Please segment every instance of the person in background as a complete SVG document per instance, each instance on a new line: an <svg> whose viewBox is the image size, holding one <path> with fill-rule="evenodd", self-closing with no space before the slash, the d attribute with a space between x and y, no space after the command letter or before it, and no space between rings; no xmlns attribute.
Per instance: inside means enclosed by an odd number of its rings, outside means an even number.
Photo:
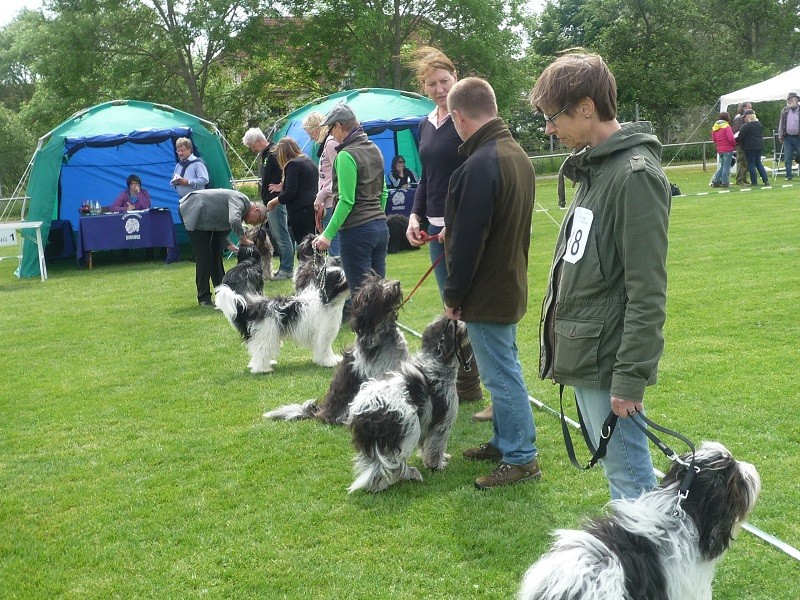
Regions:
<svg viewBox="0 0 800 600"><path fill-rule="evenodd" d="M736 185L747 185L748 166L745 153L737 139L736 151L737 161L736 168ZM744 110L752 109L752 105L749 101L738 104L737 113L734 117L731 125L734 136L736 136L744 123Z"/></svg>
<svg viewBox="0 0 800 600"><path fill-rule="evenodd" d="M546 118L545 135L556 135L572 152L560 169L558 191L563 198L565 176L578 186L557 238L542 311L540 350L540 377L573 387L587 435L597 447L603 422L612 410L620 418L608 443L606 457L601 460L613 499L635 498L656 485L647 437L628 416L644 410L645 387L657 383L657 367L664 347L663 328L666 316L668 225L672 190L661 166L661 145L648 122L619 123L617 119L617 91L615 78L601 57L593 54L566 54L551 62L536 82L530 96L531 106Z"/></svg>
<svg viewBox="0 0 800 600"><path fill-rule="evenodd" d="M750 178L750 182L751 186L757 186L758 175L760 175L764 186L769 186L769 181L768 176L762 162L762 153L764 146L763 131L763 127L757 118L754 110L748 109L743 114L745 121L738 133L737 138L743 149L746 155Z"/></svg>
<svg viewBox="0 0 800 600"><path fill-rule="evenodd" d="M265 205L279 194L283 174L274 154L274 145L270 142L259 128L250 128L243 136L242 143L258 156L260 173L259 189L261 200ZM274 246L279 257L279 269L275 272L270 274L274 280L292 279L294 262L294 246L289 229L286 206L280 205L273 210L268 212L267 219L270 233L274 242Z"/></svg>
<svg viewBox="0 0 800 600"><path fill-rule="evenodd" d="M778 133L779 137L779 142L783 144L783 148L785 164L785 179L790 182L793 177L793 163L796 156L800 163L800 110L798 94L794 92L789 92L786 102L786 107L783 108L780 116Z"/></svg>
<svg viewBox="0 0 800 600"><path fill-rule="evenodd" d="M184 137L176 139L175 145L176 153L179 159L174 169L172 178L170 183L176 190L179 197L183 197L190 192L206 188L210 181L209 174L205 164L202 160L193 154L193 145L191 139Z"/></svg>
<svg viewBox="0 0 800 600"><path fill-rule="evenodd" d="M517 325L527 310L527 272L535 189L535 173L528 155L513 138L506 124L498 117L494 91L486 81L470 76L454 84L448 95L449 111L455 128L464 143L459 150L467 160L452 174L445 209L445 254L448 272L443 294L446 316L465 322L474 353L486 386L492 395L494 434L489 442L462 452L468 460L488 460L500 463L492 473L474 480L478 489L490 489L539 478L541 474L536 457L536 433L529 396L523 377L516 341Z"/></svg>
<svg viewBox="0 0 800 600"><path fill-rule="evenodd" d="M126 184L126 189L121 192L114 201L109 208L109 212L124 212L136 210L145 210L151 208L151 201L150 196L146 189L142 188L142 182L138 175L132 174L127 177Z"/></svg>
<svg viewBox="0 0 800 600"><path fill-rule="evenodd" d="M388 183L390 188L407 189L413 184L417 184L417 179L415 175L410 169L406 168L406 161L402 155L396 155L392 160L390 173L388 175Z"/></svg>
<svg viewBox="0 0 800 600"><path fill-rule="evenodd" d="M328 128L320 126L326 116L317 111L312 111L305 119L302 126L311 139L315 141L318 146L317 151L317 156L319 160L319 180L318 192L314 202L317 226L320 231L324 230L329 223L333 214L333 165L336 157L338 142L333 136L329 135ZM330 256L340 256L338 235L333 235L328 252Z"/></svg>
<svg viewBox="0 0 800 600"><path fill-rule="evenodd" d="M353 112L347 104L339 103L330 110L321 126L330 128L330 134L339 142L338 151L334 165L334 177L333 188L335 209L330 222L325 229L311 244L319 250L328 250L332 237L338 234L340 238L340 254L351 296L358 290L363 279L373 270L381 277L385 277L389 235L385 211L387 192L384 180L384 162L380 150L367 136Z"/></svg>
<svg viewBox="0 0 800 600"><path fill-rule="evenodd" d="M268 211L274 210L277 206L282 205L286 207L289 227L295 243L300 243L306 235L315 233L315 218L314 203L318 190L318 169L316 165L307 155L303 154L295 140L290 137L284 137L277 142L275 149L275 155L279 165L283 171L282 189L278 196L269 201L266 205Z"/></svg>
<svg viewBox="0 0 800 600"><path fill-rule="evenodd" d="M733 157L733 153L736 147L736 141L730 123L730 117L728 113L723 111L719 113L718 118L712 127L712 139L715 143L718 156L718 168L713 176L709 185L712 187L722 187L726 188L730 187L730 176L731 164Z"/></svg>
<svg viewBox="0 0 800 600"><path fill-rule="evenodd" d="M421 232L422 221L428 221L427 234L432 237L444 232L444 211L450 177L465 161L465 157L458 152L462 142L455 128L447 106L447 97L450 90L457 81L457 72L453 63L445 54L435 48L425 46L419 49L412 64L423 92L436 104L435 109L421 121L419 128L419 153L422 168L407 229L406 236L411 246L420 247L426 242ZM469 371L460 366L457 381L458 395L460 402L480 401L483 397L478 369L473 365ZM434 273L441 297L448 274L444 257L444 241L434 240L428 243L430 259L434 266ZM491 404L482 411L473 416L473 420L492 421ZM471 353L467 348L467 356Z"/></svg>
<svg viewBox="0 0 800 600"><path fill-rule="evenodd" d="M224 275L223 258L224 250L229 244L228 234L231 230L238 236L240 245L252 245L245 232L243 223L254 225L262 222L267 216L266 206L259 203L252 203L246 195L238 191L222 188L193 191L181 198L179 205L179 211L188 235L195 257L197 299L200 306L212 307L210 280L214 287L220 285Z"/></svg>

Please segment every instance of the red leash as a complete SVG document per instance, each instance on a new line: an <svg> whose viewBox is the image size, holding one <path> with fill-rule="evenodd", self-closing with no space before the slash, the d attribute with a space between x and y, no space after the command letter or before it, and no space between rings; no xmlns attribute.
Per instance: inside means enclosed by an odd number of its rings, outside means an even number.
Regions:
<svg viewBox="0 0 800 600"><path fill-rule="evenodd" d="M431 265L413 289L408 295L403 302L403 305L409 301L412 296L419 288L428 276L432 273L434 269L442 259L445 256L443 252ZM423 231L419 232L424 244L433 241L439 241L439 234L432 236L428 236L427 232Z"/></svg>

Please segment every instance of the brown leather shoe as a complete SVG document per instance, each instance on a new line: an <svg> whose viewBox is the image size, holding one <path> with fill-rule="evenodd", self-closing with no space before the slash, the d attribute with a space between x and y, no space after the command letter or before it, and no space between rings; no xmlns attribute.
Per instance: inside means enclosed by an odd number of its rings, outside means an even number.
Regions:
<svg viewBox="0 0 800 600"><path fill-rule="evenodd" d="M530 480L541 478L541 471L538 466L537 460L535 458L526 465L514 465L503 462L490 474L479 478L475 480L475 486L479 489L488 489L510 485Z"/></svg>
<svg viewBox="0 0 800 600"><path fill-rule="evenodd" d="M489 404L486 408L479 412L475 414L471 417L472 421L478 422L489 421L493 421L493 405Z"/></svg>
<svg viewBox="0 0 800 600"><path fill-rule="evenodd" d="M464 458L475 461L487 460L500 461L503 456L500 450L488 443L484 443L477 447L469 448L464 450L463 453Z"/></svg>

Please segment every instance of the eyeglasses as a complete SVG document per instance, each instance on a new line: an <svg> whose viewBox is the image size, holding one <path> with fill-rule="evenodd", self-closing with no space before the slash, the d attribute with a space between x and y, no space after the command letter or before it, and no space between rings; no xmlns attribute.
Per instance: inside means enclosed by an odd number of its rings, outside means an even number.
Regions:
<svg viewBox="0 0 800 600"><path fill-rule="evenodd" d="M397 164L405 164L405 161L404 160L401 160L397 161Z"/></svg>
<svg viewBox="0 0 800 600"><path fill-rule="evenodd" d="M557 127L556 120L557 118L571 107L571 104L567 104L567 105L551 116L547 116L546 114L542 113L542 115L546 121L552 125L553 127Z"/></svg>

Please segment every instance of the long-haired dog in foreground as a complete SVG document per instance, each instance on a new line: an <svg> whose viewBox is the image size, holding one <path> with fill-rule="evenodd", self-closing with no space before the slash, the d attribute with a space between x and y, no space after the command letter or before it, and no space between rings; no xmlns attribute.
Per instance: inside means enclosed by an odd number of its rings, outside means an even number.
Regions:
<svg viewBox="0 0 800 600"><path fill-rule="evenodd" d="M235 292L242 295L247 294L259 294L263 293L264 281L264 276L260 253L256 250L254 245L242 245L239 246L237 254L237 265L227 271L223 277L221 284L226 285Z"/></svg>
<svg viewBox="0 0 800 600"><path fill-rule="evenodd" d="M326 367L335 367L342 358L335 354L331 348L341 326L343 306L347 296L347 282L342 268L327 269L323 288L310 287L299 294L287 297L267 297L251 294L241 296L225 285L217 286L215 294L215 303L242 337L251 357L249 368L254 373L270 373L284 338L290 338L300 345L311 349L314 363Z"/></svg>
<svg viewBox="0 0 800 600"><path fill-rule="evenodd" d="M330 424L344 424L348 417L350 405L363 383L371 379L379 379L396 370L409 356L405 338L397 326L398 313L404 301L399 280L385 280L372 271L364 280L352 299L349 318L349 323L356 336L354 345L346 350L335 372L328 390L321 404L312 399L302 404L290 404L265 413L264 418L280 420L290 420L316 418Z"/></svg>
<svg viewBox="0 0 800 600"><path fill-rule="evenodd" d="M354 462L355 478L348 492L362 489L372 492L379 492L403 480L423 480L419 470L407 464L407 460L418 446L425 468L440 470L446 466L449 458L446 451L449 435L458 411L458 400L456 389L458 362L466 336L465 324L441 316L423 331L421 351L401 365L398 373L387 379L364 384L352 403L348 422L356 455Z"/></svg>
<svg viewBox="0 0 800 600"><path fill-rule="evenodd" d="M320 253L313 248L312 243L316 236L313 234L307 234L297 246L296 254L297 262L293 276L295 290L299 292L303 290L310 285L318 283L324 271L328 266L337 267L342 267L341 258L327 255L327 253Z"/></svg>
<svg viewBox="0 0 800 600"><path fill-rule="evenodd" d="M720 443L704 442L696 453L696 473L684 501L678 506L678 492L692 454L685 455L675 462L659 486L634 500L615 500L610 505L610 516L592 521L585 530L558 530L553 548L524 574L519 600L710 600L715 566L754 507L760 491L760 478L753 465L735 460L729 451Z"/></svg>

